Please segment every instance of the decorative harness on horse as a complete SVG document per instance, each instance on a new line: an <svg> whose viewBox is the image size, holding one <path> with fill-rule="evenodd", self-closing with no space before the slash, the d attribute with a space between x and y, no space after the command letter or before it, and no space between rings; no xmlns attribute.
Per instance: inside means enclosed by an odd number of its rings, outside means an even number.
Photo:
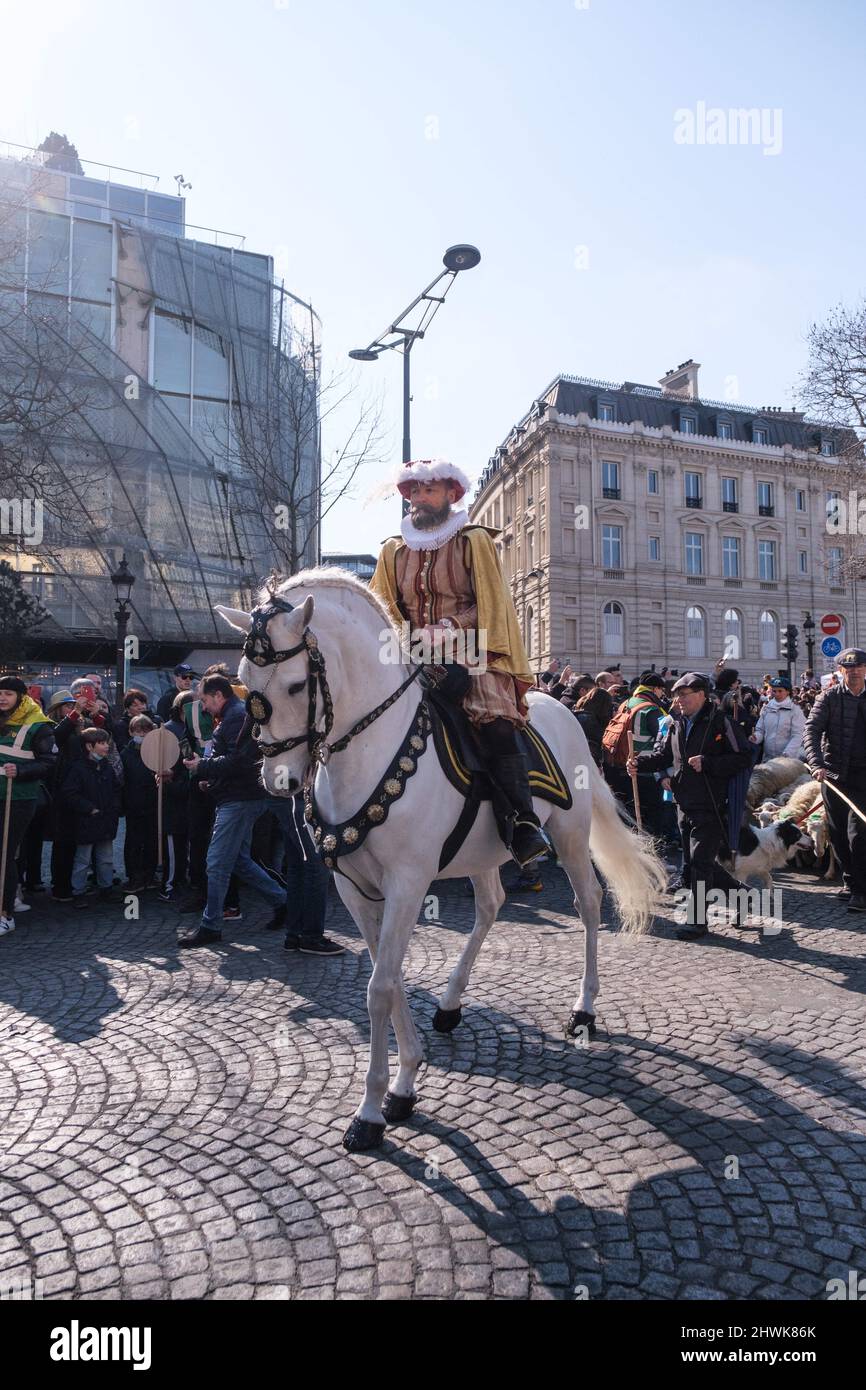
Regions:
<svg viewBox="0 0 866 1390"><path fill-rule="evenodd" d="M314 633L306 627L299 642L289 649L276 650L267 632L268 623L280 612L293 613L296 607L273 593L268 603L252 610L251 626L242 651L253 665L275 668L262 692L250 692L245 705L254 722L253 736L265 757L272 757L306 743L312 761L325 765L333 753L343 751L357 734L363 731L392 706L424 670L418 665L396 691L353 725L344 736L330 744L326 741L333 726L333 704L327 680L325 660ZM427 703L422 697L416 715L392 763L364 807L354 817L336 826L323 822L316 807L312 779L304 784L305 819L314 825L314 838L328 868L337 868L337 858L358 848L371 828L385 820L391 803L403 794L405 780L415 772L418 760L425 750L432 725ZM305 650L308 658L308 712L306 733L268 743L261 740L261 725L269 722L274 712L266 693L278 665ZM324 729L316 726L317 699L320 692L324 711Z"/></svg>

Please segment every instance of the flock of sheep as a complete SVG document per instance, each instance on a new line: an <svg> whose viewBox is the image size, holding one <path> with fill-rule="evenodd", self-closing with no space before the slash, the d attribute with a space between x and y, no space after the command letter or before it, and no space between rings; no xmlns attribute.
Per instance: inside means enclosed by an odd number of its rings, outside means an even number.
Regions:
<svg viewBox="0 0 866 1390"><path fill-rule="evenodd" d="M820 783L814 780L806 764L796 757L779 756L757 765L752 772L746 798L747 822L753 826L765 827L792 819L812 842L812 850L798 850L789 863L793 869L815 873L824 880L835 877L837 866L830 840Z"/></svg>

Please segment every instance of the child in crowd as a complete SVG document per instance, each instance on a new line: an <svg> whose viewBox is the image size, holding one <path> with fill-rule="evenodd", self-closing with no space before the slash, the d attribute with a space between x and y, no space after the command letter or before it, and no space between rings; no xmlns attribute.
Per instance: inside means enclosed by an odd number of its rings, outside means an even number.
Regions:
<svg viewBox="0 0 866 1390"><path fill-rule="evenodd" d="M103 729L88 728L80 735L85 755L70 766L62 787L63 800L73 815L76 846L72 869L73 907L82 908L86 905L88 871L93 859L100 896L103 900L113 900L113 843L117 833L121 800L120 780L109 762L109 736Z"/></svg>

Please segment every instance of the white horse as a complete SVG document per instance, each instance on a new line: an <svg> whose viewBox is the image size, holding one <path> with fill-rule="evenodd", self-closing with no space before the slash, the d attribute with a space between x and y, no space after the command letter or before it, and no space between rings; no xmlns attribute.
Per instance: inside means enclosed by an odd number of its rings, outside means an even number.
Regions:
<svg viewBox="0 0 866 1390"><path fill-rule="evenodd" d="M260 701L264 785L272 794L292 796L315 766L314 793L318 816L334 828L357 822L384 778L386 808L355 849L338 859L337 888L367 945L373 964L367 993L371 1035L365 1094L343 1141L350 1152L379 1146L387 1124L408 1119L416 1101L414 1083L423 1054L405 993L401 966L432 879L472 877L476 908L474 928L440 998L433 1027L448 1033L460 1022L460 1006L472 966L505 898L498 869L510 858L497 830L489 801L483 803L466 840L441 875L438 868L441 849L460 815L464 799L445 777L431 739L424 746L423 692L415 680L399 692L412 672L411 666L381 659L394 651L394 628L386 609L369 589L348 572L327 568L303 571L260 597L261 608L252 614L220 607L217 611L233 626L248 635L238 675ZM624 931L635 936L647 931L667 874L647 842L629 829L593 760L579 722L564 706L543 693L529 694L530 718L572 783L573 806L565 811L537 798L533 803L570 881L584 929L584 969L567 1029L572 1036L582 1027L591 1035L598 989L597 946L602 890L592 860L604 874L621 916ZM392 1020L398 1047L398 1070L389 1088L388 1021ZM410 772L398 770L396 781L385 776L406 739ZM390 700L370 723L364 718Z"/></svg>

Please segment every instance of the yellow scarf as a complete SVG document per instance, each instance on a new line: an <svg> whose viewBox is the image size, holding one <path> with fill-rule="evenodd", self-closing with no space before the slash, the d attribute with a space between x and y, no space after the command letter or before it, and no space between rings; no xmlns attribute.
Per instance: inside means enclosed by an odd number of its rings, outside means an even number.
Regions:
<svg viewBox="0 0 866 1390"><path fill-rule="evenodd" d="M14 711L0 713L0 723L13 727L19 727L25 724L42 723L50 723L39 704L28 695L23 695Z"/></svg>

